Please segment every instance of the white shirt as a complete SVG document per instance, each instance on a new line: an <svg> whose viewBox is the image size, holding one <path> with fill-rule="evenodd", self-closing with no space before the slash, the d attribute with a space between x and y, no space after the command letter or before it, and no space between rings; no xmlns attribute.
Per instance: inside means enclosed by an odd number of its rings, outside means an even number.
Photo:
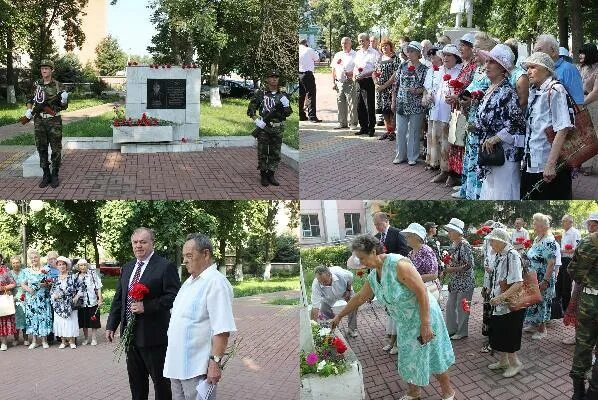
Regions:
<svg viewBox="0 0 598 400"><path fill-rule="evenodd" d="M494 269L496 253L495 253L490 245L490 240L484 239L483 249L484 261L484 268L488 267ZM492 289L492 283L490 277L490 273L484 269L483 287L488 289Z"/></svg>
<svg viewBox="0 0 598 400"><path fill-rule="evenodd" d="M357 51L355 57L354 61L355 65L354 72L355 76L360 74L362 77L366 77L371 76L375 69L375 66L378 61L380 57L380 53L374 49L370 46L365 50L361 49ZM358 72L361 67L362 71Z"/></svg>
<svg viewBox="0 0 598 400"><path fill-rule="evenodd" d="M313 308L320 309L322 303L332 306L336 301L340 300L347 289L348 284L352 284L353 280L353 273L347 270L337 266L333 266L329 268L332 276L332 282L331 286L325 286L320 284L316 277L314 280L312 286L312 295L311 299Z"/></svg>
<svg viewBox="0 0 598 400"><path fill-rule="evenodd" d="M559 270L562 265L561 252L561 247L560 245L557 241L556 244L555 261L555 265L553 271L553 277L556 279L558 275Z"/></svg>
<svg viewBox="0 0 598 400"><path fill-rule="evenodd" d="M152 252L145 260L137 260L136 259L134 268L130 277L128 286L130 287L137 268L138 268L137 265L140 261L144 262L143 263L141 267L141 272L139 278L140 279L141 279L150 259L153 256L154 252L153 250Z"/></svg>
<svg viewBox="0 0 598 400"><path fill-rule="evenodd" d="M92 307L98 305L98 297L96 291L100 292L102 287L102 283L100 278L93 270L88 270L86 274L79 274L79 278L82 278L82 281L85 283L86 291L84 294L84 303L85 307Z"/></svg>
<svg viewBox="0 0 598 400"><path fill-rule="evenodd" d="M341 51L337 52L333 57L331 67L335 72L336 80L342 83L347 81L347 77L346 72L352 72L355 66L355 59L356 51L351 49L349 52Z"/></svg>
<svg viewBox="0 0 598 400"><path fill-rule="evenodd" d="M299 73L310 71L314 72L315 68L315 62L319 61L319 56L317 52L311 48L303 45L299 45Z"/></svg>
<svg viewBox="0 0 598 400"><path fill-rule="evenodd" d="M555 133L566 128L572 128L574 119L573 115L573 111L568 108L566 96L566 91L563 85L554 85L550 91L550 103L548 99L549 89L552 85L553 79L549 77L538 89L531 87L529 92L528 109L529 115L527 119L527 131L525 139L526 145L525 150L529 155L530 160L527 169L527 173L539 173L543 172L552 146L548 141L546 136L545 129L551 125Z"/></svg>
<svg viewBox="0 0 598 400"><path fill-rule="evenodd" d="M190 276L182 285L173 304L168 332L168 344L164 366L163 377L182 380L190 379L207 373L209 359L212 349L212 337L225 332L235 332L236 328L232 311L233 293L232 287L226 278L218 271L216 264L212 264L197 277Z"/></svg>
<svg viewBox="0 0 598 400"><path fill-rule="evenodd" d="M445 101L446 95L450 93L450 88L447 81L443 79L444 75L447 74L451 75L451 79L456 79L462 68L462 64L456 64L454 68L448 69L442 65L438 71L434 71L434 76L433 78L437 85L431 93L434 100L434 103L430 111L430 120L435 121L441 121L447 123L450 121L451 115L451 106Z"/></svg>
<svg viewBox="0 0 598 400"><path fill-rule="evenodd" d="M507 245L503 251L495 256L495 263L497 263L492 286L492 292L491 297L498 297L502 292L500 288L499 281L506 280L507 285L523 281L522 272L523 274L521 259L515 250L512 250L511 246ZM494 308L493 315L503 315L511 312L505 303L501 303Z"/></svg>
<svg viewBox="0 0 598 400"><path fill-rule="evenodd" d="M573 256L574 251L578 244L581 239L581 234L576 228L572 227L563 233L561 240L561 246L562 256L570 258ZM568 244L572 245L572 250L566 250L565 247Z"/></svg>
<svg viewBox="0 0 598 400"><path fill-rule="evenodd" d="M516 229L512 231L511 236L511 241L513 245L515 245L519 246L519 244L517 244L517 238L523 237L525 240L529 240L529 232L523 227L518 230Z"/></svg>

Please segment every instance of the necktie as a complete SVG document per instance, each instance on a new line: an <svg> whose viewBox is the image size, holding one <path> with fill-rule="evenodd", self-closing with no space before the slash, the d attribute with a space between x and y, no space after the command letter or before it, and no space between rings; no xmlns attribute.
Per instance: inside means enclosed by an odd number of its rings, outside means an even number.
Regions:
<svg viewBox="0 0 598 400"><path fill-rule="evenodd" d="M380 238L380 242L383 244L385 244L386 233L384 232L382 232Z"/></svg>
<svg viewBox="0 0 598 400"><path fill-rule="evenodd" d="M141 269L143 265L143 261L139 261L136 265L134 274L132 279L129 285L127 294L126 317L126 321L130 321L132 314L131 307L133 300L129 295L129 292L133 286L134 285L139 282L140 277L141 273Z"/></svg>

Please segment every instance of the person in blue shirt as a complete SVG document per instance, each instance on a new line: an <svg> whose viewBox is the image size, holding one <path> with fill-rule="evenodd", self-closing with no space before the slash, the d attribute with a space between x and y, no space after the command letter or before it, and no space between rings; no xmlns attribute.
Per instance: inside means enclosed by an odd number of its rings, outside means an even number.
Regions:
<svg viewBox="0 0 598 400"><path fill-rule="evenodd" d="M49 277L54 279L58 278L59 274L59 272L55 265L58 255L59 254L55 251L51 251L46 254L47 264L43 267L48 269L49 270L48 275Z"/></svg>
<svg viewBox="0 0 598 400"><path fill-rule="evenodd" d="M555 73L556 77L565 87L575 103L580 105L584 104L584 96L582 79L579 70L572 64L559 57L559 44L556 38L552 35L539 35L534 48L534 52L541 52L545 53L551 57L555 64Z"/></svg>

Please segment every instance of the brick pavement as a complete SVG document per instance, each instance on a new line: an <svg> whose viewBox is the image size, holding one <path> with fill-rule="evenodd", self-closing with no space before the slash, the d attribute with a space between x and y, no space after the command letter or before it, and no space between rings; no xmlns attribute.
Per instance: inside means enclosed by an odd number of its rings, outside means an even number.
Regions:
<svg viewBox="0 0 598 400"><path fill-rule="evenodd" d="M459 400L569 400L572 394L572 386L568 373L571 365L574 346L565 345L560 342L565 336L573 333L572 329L562 325L561 321L550 322L548 329L549 337L539 342L531 339L529 334L524 334L522 349L517 353L525 366L522 372L513 378L503 378L501 374L488 370L487 365L495 361L496 357L479 352L484 342L484 338L481 334L481 299L478 288L474 296L468 338L452 342L457 362L450 368L451 380L457 394L455 398ZM407 384L399 378L397 371L397 355L392 356L382 350L385 331L386 315L382 306L374 302L375 313L367 302L358 312L358 337L348 339L350 345L362 364L366 391L366 400L388 400L397 399L406 392ZM422 399L437 400L441 398L440 387L433 377L430 385L422 390ZM346 330L346 322L342 322L341 328Z"/></svg>
<svg viewBox="0 0 598 400"><path fill-rule="evenodd" d="M228 363L218 390L218 400L294 400L299 398L298 335L298 307L263 305L261 297L247 297L235 300L233 309L238 332L232 337L241 336L242 340L237 356ZM118 363L113 362L112 351L115 345L105 342L103 329L99 332L102 338L97 347L81 346L74 350L68 349L59 350L56 345L46 350L41 349L29 350L22 346L0 353L0 366L2 373L0 384L0 400L69 400L96 399L125 400L130 399L125 360ZM154 399L152 388L149 398ZM293 295L298 298L298 290Z"/></svg>
<svg viewBox="0 0 598 400"><path fill-rule="evenodd" d="M276 176L282 185L262 187L259 182L259 172L256 168L257 162L256 148L251 147L225 148L208 148L201 152L141 154L122 154L118 151L98 150L64 150L62 166L60 171L61 185L56 189L49 187L42 189L38 188L39 178L22 178L22 170L18 167L27 155L24 147L2 146L0 153L0 180L4 198L17 199L127 199L150 200L213 199L298 199L298 173L282 162Z"/></svg>
<svg viewBox="0 0 598 400"><path fill-rule="evenodd" d="M300 195L302 199L420 199L424 200L451 199L452 190L441 184L428 183L435 174L424 170L423 161L414 167L404 164L396 165L392 164L395 154L395 142L383 141L368 137L356 136L349 130L338 131L332 129L337 123L336 93L331 88L329 75L316 73L318 117L325 122L318 124L300 121ZM588 177L580 176L573 181L574 199L598 199L598 174ZM377 130L380 135L383 129L378 127Z"/></svg>

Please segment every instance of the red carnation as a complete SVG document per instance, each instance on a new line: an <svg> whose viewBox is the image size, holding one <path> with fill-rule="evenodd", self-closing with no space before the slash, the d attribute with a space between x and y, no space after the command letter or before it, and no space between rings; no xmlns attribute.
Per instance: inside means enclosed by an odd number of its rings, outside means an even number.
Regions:
<svg viewBox="0 0 598 400"><path fill-rule="evenodd" d="M449 265L451 261L451 257L450 254L446 254L443 258L442 260L444 264L448 265L448 263Z"/></svg>
<svg viewBox="0 0 598 400"><path fill-rule="evenodd" d="M466 299L462 299L461 304L462 310L468 313L470 312L470 302Z"/></svg>
<svg viewBox="0 0 598 400"><path fill-rule="evenodd" d="M364 273L364 272L363 270L359 270L355 273L360 277L362 277Z"/></svg>
<svg viewBox="0 0 598 400"><path fill-rule="evenodd" d="M482 229L478 229L476 232L476 234L480 236L484 234L483 233Z"/></svg>
<svg viewBox="0 0 598 400"><path fill-rule="evenodd" d="M449 81L451 79L451 75L450 74L446 74L443 76L443 80L445 81Z"/></svg>
<svg viewBox="0 0 598 400"><path fill-rule="evenodd" d="M332 343L335 348L337 352L337 353L342 354L347 350L347 347L341 338L335 337L332 342Z"/></svg>
<svg viewBox="0 0 598 400"><path fill-rule="evenodd" d="M342 59L338 59L337 62L337 64L340 64L338 65L342 64Z"/></svg>
<svg viewBox="0 0 598 400"><path fill-rule="evenodd" d="M478 239L473 241L473 245L476 246L481 245L482 241L481 243L481 240Z"/></svg>
<svg viewBox="0 0 598 400"><path fill-rule="evenodd" d="M483 232L488 233L492 230L491 227L487 226L484 226L481 228Z"/></svg>
<svg viewBox="0 0 598 400"><path fill-rule="evenodd" d="M439 67L437 65L433 65L433 71L439 71Z"/></svg>
<svg viewBox="0 0 598 400"><path fill-rule="evenodd" d="M567 244L564 246L565 250L573 250L573 245L571 244Z"/></svg>
<svg viewBox="0 0 598 400"><path fill-rule="evenodd" d="M359 67L358 70L359 73L362 73L363 72L363 68L361 67Z"/></svg>
<svg viewBox="0 0 598 400"><path fill-rule="evenodd" d="M415 66L412 65L408 67L408 71L410 72L414 72L416 70Z"/></svg>
<svg viewBox="0 0 598 400"><path fill-rule="evenodd" d="M449 86L450 86L457 89L462 87L463 85L459 80L453 79L454 80L449 80Z"/></svg>
<svg viewBox="0 0 598 400"><path fill-rule="evenodd" d="M20 297L20 301L23 302L25 301L25 295L23 292L22 295Z"/></svg>
<svg viewBox="0 0 598 400"><path fill-rule="evenodd" d="M97 319L96 315L94 315L90 318L92 321L96 321Z"/></svg>
<svg viewBox="0 0 598 400"><path fill-rule="evenodd" d="M531 247L533 243L532 240L527 240L524 242L524 246L526 249Z"/></svg>
<svg viewBox="0 0 598 400"><path fill-rule="evenodd" d="M526 239L523 237L520 237L516 238L516 243L521 244L523 244L524 243Z"/></svg>
<svg viewBox="0 0 598 400"><path fill-rule="evenodd" d="M149 288L143 284L141 283L136 283L129 291L129 295L133 300L138 301L142 301L145 296L149 293Z"/></svg>

